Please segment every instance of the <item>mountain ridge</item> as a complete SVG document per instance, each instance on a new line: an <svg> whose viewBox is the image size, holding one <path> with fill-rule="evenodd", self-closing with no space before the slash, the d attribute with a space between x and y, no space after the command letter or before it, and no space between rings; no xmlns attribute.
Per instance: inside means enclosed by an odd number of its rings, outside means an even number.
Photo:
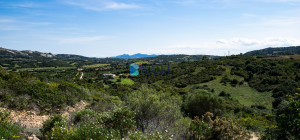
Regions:
<svg viewBox="0 0 300 140"><path fill-rule="evenodd" d="M140 58L153 57L160 56L155 54L149 54L151 55L147 54L138 53L131 55L127 54L117 55L119 56L108 57L111 58L121 58L125 59L136 58Z"/></svg>

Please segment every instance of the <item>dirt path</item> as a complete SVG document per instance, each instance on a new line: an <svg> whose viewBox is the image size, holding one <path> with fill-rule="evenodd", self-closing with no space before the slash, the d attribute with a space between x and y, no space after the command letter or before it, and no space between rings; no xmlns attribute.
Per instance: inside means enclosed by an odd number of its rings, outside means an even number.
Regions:
<svg viewBox="0 0 300 140"><path fill-rule="evenodd" d="M81 73L80 80L82 80L84 75L82 71Z"/></svg>

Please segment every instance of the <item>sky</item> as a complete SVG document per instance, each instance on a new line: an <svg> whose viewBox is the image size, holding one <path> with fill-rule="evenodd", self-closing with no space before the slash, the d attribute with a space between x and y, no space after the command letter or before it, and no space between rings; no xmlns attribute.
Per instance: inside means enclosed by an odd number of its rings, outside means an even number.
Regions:
<svg viewBox="0 0 300 140"><path fill-rule="evenodd" d="M0 47L17 50L31 50L57 54L75 54L92 57L106 57L124 54L146 53L147 54L192 54L220 55L237 54L268 47L283 47L300 45L300 0L0 0Z"/></svg>

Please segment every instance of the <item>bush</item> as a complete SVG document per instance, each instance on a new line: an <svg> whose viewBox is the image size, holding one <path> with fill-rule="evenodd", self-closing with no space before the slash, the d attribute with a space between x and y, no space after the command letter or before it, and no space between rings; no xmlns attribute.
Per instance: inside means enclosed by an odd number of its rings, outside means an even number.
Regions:
<svg viewBox="0 0 300 140"><path fill-rule="evenodd" d="M51 118L47 120L44 123L43 121L43 126L40 130L41 134L42 132L43 137L50 137L52 132L52 127L53 129L55 125L65 125L65 123L64 119L61 115L57 114L56 114L52 116L51 117Z"/></svg>
<svg viewBox="0 0 300 140"><path fill-rule="evenodd" d="M189 136L188 135L189 139L203 139L208 136L206 135L209 134L210 128L203 120L200 120L198 116L195 116L194 120L192 120L192 121L189 128L189 134L188 132Z"/></svg>
<svg viewBox="0 0 300 140"><path fill-rule="evenodd" d="M230 85L234 87L238 84L238 80L237 79L233 79L234 80L231 80L230 84L232 84Z"/></svg>
<svg viewBox="0 0 300 140"><path fill-rule="evenodd" d="M217 117L213 121L212 117L214 116L212 113L208 112L203 115L201 120L197 117L193 120L190 126L189 133L188 137L191 139L208 139L229 140L233 140L231 139L240 140L248 139L251 137L250 136L249 132L244 130L241 126L236 125L232 120L227 120L227 119L223 117L221 118Z"/></svg>
<svg viewBox="0 0 300 140"><path fill-rule="evenodd" d="M223 111L224 108L222 100L215 97L210 96L208 92L204 91L199 91L201 92L192 93L188 93L188 94L184 101L183 106L184 112L191 117L200 116L204 115L207 112L212 112L218 115L220 115Z"/></svg>
<svg viewBox="0 0 300 140"><path fill-rule="evenodd" d="M229 97L232 96L228 93L225 93L223 90L222 92L220 92L219 96L224 97Z"/></svg>
<svg viewBox="0 0 300 140"><path fill-rule="evenodd" d="M134 112L130 111L126 106L122 108L117 108L111 112L103 113L99 114L93 111L89 110L84 110L77 112L74 119L77 125L71 126L67 126L67 123L64 118L60 115L54 115L48 120L43 123L43 127L40 130L43 135L43 139L53 139L57 140L64 139L68 140L79 139L77 140L86 139L119 139L123 138L128 135L128 132L135 130L136 126L134 119Z"/></svg>
<svg viewBox="0 0 300 140"><path fill-rule="evenodd" d="M223 76L220 82L221 83L223 83L223 85L226 85L226 83L231 81L226 74L225 76Z"/></svg>
<svg viewBox="0 0 300 140"><path fill-rule="evenodd" d="M75 129L73 133L75 133L71 136L70 140L76 140L93 139L100 139L98 138L105 139L121 139L117 131L110 129L104 128L100 126L99 125L94 123L88 122L89 123L84 123L79 125L79 127L75 128Z"/></svg>
<svg viewBox="0 0 300 140"><path fill-rule="evenodd" d="M93 111L88 109L83 109L85 110L81 110L77 112L76 113L74 119L74 124L76 124L80 122L80 123L84 122L82 123L90 122L94 122L96 120L96 116L97 116L96 112Z"/></svg>
<svg viewBox="0 0 300 140"><path fill-rule="evenodd" d="M124 108L118 108L114 110L110 113L110 118L106 120L105 121L106 126L107 126L113 129L118 130L119 133L121 138L122 138L128 134L128 131L135 129L136 123L134 120L134 117L135 113L131 111L126 107L122 107Z"/></svg>
<svg viewBox="0 0 300 140"><path fill-rule="evenodd" d="M22 130L20 126L11 122L8 120L9 116L9 113L0 111L0 138L3 139L14 139L12 138L18 139L22 139L21 132Z"/></svg>
<svg viewBox="0 0 300 140"><path fill-rule="evenodd" d="M131 109L135 111L135 117L137 124L138 129L139 129L143 132L147 131L150 133L152 133L156 131L161 132L165 130L174 126L176 121L182 118L180 110L180 107L182 103L180 98L179 97L168 92L157 92L156 90L149 88L145 86L143 86L138 90L129 95L128 100L128 104Z"/></svg>

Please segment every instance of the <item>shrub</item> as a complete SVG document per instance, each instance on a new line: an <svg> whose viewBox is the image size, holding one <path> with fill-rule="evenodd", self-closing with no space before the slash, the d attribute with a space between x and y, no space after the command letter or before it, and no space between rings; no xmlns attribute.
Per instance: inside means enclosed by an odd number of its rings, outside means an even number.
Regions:
<svg viewBox="0 0 300 140"><path fill-rule="evenodd" d="M238 140L243 140L248 139L251 137L248 131L246 131L240 126L239 126L232 121L233 120L228 120L225 118L221 118L217 117L213 122L211 125L212 125L211 132L211 139L216 139L233 140L231 139Z"/></svg>
<svg viewBox="0 0 300 140"><path fill-rule="evenodd" d="M231 81L226 74L225 76L223 76L220 82L220 83L224 83L222 84L226 85L226 83Z"/></svg>
<svg viewBox="0 0 300 140"><path fill-rule="evenodd" d="M79 123L85 122L83 123L88 122L94 122L96 120L96 116L97 116L96 112L93 111L88 109L83 109L85 110L81 110L77 112L76 113L74 118L74 122L75 124L81 122Z"/></svg>
<svg viewBox="0 0 300 140"><path fill-rule="evenodd" d="M128 104L131 109L135 111L135 121L136 119L138 129L142 130L142 132L145 132L145 130L152 133L153 132L157 131L161 132L175 125L175 122L181 118L182 118L180 110L180 106L182 103L180 98L179 97L168 92L157 92L156 90L149 88L145 86L143 86L138 90L129 95L127 104Z"/></svg>
<svg viewBox="0 0 300 140"><path fill-rule="evenodd" d="M214 115L212 113L208 112L203 115L201 120L196 116L192 122L189 129L188 138L191 139L208 139L229 140L233 140L231 139L240 140L249 139L250 135L248 131L246 131L240 126L236 124L231 120L227 120L226 118L222 117L223 118L216 117L216 119L212 119Z"/></svg>
<svg viewBox="0 0 300 140"><path fill-rule="evenodd" d="M208 92L204 91L199 91L201 92L192 93L188 93L188 94L184 101L183 106L184 112L190 116L190 117L201 116L205 114L207 112L212 112L219 115L223 112L224 107L222 103L223 103L221 99L214 97L210 96Z"/></svg>
<svg viewBox="0 0 300 140"><path fill-rule="evenodd" d="M85 123L80 124L76 129L75 127L75 129L72 136L69 136L72 138L69 140L76 140L93 139L98 139L100 138L105 140L106 139L120 139L120 137L117 131L115 131L115 130L102 127L97 124L89 122Z"/></svg>
<svg viewBox="0 0 300 140"><path fill-rule="evenodd" d="M65 125L64 120L64 119L61 115L57 114L56 114L52 116L51 117L51 118L47 120L44 123L43 121L43 126L40 130L41 134L42 132L43 137L49 137L52 132L52 127L53 129L55 125Z"/></svg>
<svg viewBox="0 0 300 140"><path fill-rule="evenodd" d="M238 80L237 79L233 79L234 80L231 80L230 84L232 84L230 85L234 87L238 84Z"/></svg>
<svg viewBox="0 0 300 140"><path fill-rule="evenodd" d="M187 136L191 139L204 139L209 132L210 131L210 127L202 120L200 120L198 116L195 116L194 120L192 120L192 121L189 128L189 134L188 132L189 136Z"/></svg>
<svg viewBox="0 0 300 140"><path fill-rule="evenodd" d="M223 92L225 91L221 91L219 95L220 96L225 97L229 97L232 96L228 93Z"/></svg>
<svg viewBox="0 0 300 140"><path fill-rule="evenodd" d="M125 107L121 108L118 108L112 111L110 114L111 117L105 121L106 126L107 125L109 124L112 129L118 130L119 133L121 138L122 138L127 135L128 131L135 129L136 123L134 120L134 112L130 111L129 108Z"/></svg>
<svg viewBox="0 0 300 140"><path fill-rule="evenodd" d="M15 138L18 139L22 139L21 134L22 129L21 128L19 125L13 123L8 120L10 114L9 113L4 111L5 112L0 111L0 138L3 139L11 139Z"/></svg>

